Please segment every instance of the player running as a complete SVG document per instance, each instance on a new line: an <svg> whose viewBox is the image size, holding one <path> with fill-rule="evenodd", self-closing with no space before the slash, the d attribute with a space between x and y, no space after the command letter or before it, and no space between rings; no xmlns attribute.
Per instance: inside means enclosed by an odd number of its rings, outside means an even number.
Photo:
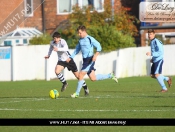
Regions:
<svg viewBox="0 0 175 132"><path fill-rule="evenodd" d="M65 40L61 38L61 37L60 33L56 32L55 32L52 37L53 37L53 41L51 41L50 46L48 53L49 54L45 56L45 59L48 59L50 56L52 52L53 51L57 52L58 57L58 61L56 66L55 69L55 73L58 79L61 81L63 85L62 84L61 92L63 92L66 88L68 85L68 84L63 75L61 72L66 66L67 68L67 69L73 73L78 80L78 70L76 65L73 59L70 59L68 63L66 60L70 57L68 46ZM84 87L85 95L87 95L89 94L89 90L84 80L82 80L83 83L82 84L83 89Z"/></svg>
<svg viewBox="0 0 175 132"><path fill-rule="evenodd" d="M117 77L112 73L104 75L102 74L95 75L95 71L96 69L94 68L95 62L99 53L102 49L100 43L95 39L87 34L85 26L79 26L77 29L78 34L80 38L75 50L68 61L75 57L75 55L79 53L80 50L82 52L83 62L82 68L80 72L79 73L79 79L76 91L75 93L70 96L73 98L79 97L79 94L82 86L84 82L83 77L87 74L91 80L91 81L102 80L111 78L116 82L118 82ZM94 46L96 48L96 52L94 55Z"/></svg>

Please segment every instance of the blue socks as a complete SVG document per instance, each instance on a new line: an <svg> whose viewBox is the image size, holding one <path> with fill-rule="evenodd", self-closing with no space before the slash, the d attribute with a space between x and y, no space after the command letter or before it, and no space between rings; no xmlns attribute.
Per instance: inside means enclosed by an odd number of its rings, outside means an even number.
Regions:
<svg viewBox="0 0 175 132"><path fill-rule="evenodd" d="M110 74L102 75L104 74L100 74L96 75L96 80L102 80L106 79L111 78L111 75ZM78 96L80 92L84 82L86 81L83 80L79 80L81 81L78 81L77 90L76 88L76 93Z"/></svg>
<svg viewBox="0 0 175 132"><path fill-rule="evenodd" d="M166 77L162 75L163 79L163 80L168 81L169 79L169 77Z"/></svg>
<svg viewBox="0 0 175 132"><path fill-rule="evenodd" d="M79 95L79 94L84 82L86 81L83 80L79 80L81 81L78 81L77 89L76 90L76 94Z"/></svg>
<svg viewBox="0 0 175 132"><path fill-rule="evenodd" d="M97 74L99 75L96 75L96 80L102 80L106 79L111 78L111 75L109 74L105 75L101 74Z"/></svg>
<svg viewBox="0 0 175 132"><path fill-rule="evenodd" d="M161 75L160 75L155 79L157 79L159 83L163 90L167 90L167 89L164 83L164 79L167 79L167 77L165 77ZM168 79L169 79L170 78L168 78Z"/></svg>

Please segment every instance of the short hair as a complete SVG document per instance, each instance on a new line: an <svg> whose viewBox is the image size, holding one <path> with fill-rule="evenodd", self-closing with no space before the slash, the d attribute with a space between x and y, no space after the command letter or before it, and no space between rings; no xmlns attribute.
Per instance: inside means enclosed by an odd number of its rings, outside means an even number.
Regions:
<svg viewBox="0 0 175 132"><path fill-rule="evenodd" d="M149 28L148 33L155 33L154 29L150 29Z"/></svg>
<svg viewBox="0 0 175 132"><path fill-rule="evenodd" d="M51 37L55 38L53 37L60 38L61 36L62 35L58 32L54 32L53 36Z"/></svg>
<svg viewBox="0 0 175 132"><path fill-rule="evenodd" d="M82 31L86 31L86 27L84 25L80 25L77 29L77 31L82 30Z"/></svg>

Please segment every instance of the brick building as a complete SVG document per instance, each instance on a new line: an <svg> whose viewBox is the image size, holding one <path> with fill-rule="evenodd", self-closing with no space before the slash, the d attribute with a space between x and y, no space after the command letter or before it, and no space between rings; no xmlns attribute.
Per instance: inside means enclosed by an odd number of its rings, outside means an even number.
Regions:
<svg viewBox="0 0 175 132"><path fill-rule="evenodd" d="M93 3L94 8L99 12L103 11L103 5L105 1L112 2L115 6L119 7L121 4L120 0L63 0L12 0L1 0L0 3L0 15L1 13L0 22L0 36L16 29L17 25L19 27L34 27L38 29L43 32L47 31L45 32L52 34L55 29L63 27L67 19L69 14L71 13L71 9L73 5L77 4L81 7L89 5Z"/></svg>
<svg viewBox="0 0 175 132"><path fill-rule="evenodd" d="M0 15L1 13L0 22L0 36L14 30L18 27L34 27L43 32L47 32L47 33L51 34L56 30L60 28L63 28L66 23L68 16L71 12L71 9L73 5L77 4L81 7L86 6L93 3L96 10L99 12L103 11L103 4L106 2L110 2L114 5L115 11L122 5L122 6L129 7L131 10L131 14L137 16L135 17L139 18L139 2L144 1L142 0L140 1L136 0L132 0L128 2L127 0L63 0L11 0L1 0L0 3ZM142 25L137 25L138 30L140 30L139 42L137 42L139 46L144 46L148 45L146 43L147 29L152 28L156 29L157 34L158 33L167 32L174 32L175 30L175 24L170 24L170 25L166 23L165 24L159 23L160 24L155 26L153 25L143 25L143 22Z"/></svg>

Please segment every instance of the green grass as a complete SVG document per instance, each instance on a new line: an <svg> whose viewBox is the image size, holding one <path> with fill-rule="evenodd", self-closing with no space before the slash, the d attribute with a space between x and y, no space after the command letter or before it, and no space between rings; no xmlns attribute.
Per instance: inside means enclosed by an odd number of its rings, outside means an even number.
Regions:
<svg viewBox="0 0 175 132"><path fill-rule="evenodd" d="M65 92L60 92L62 84L58 80L46 81L27 81L5 82L0 82L0 118L68 118L175 118L175 90L173 85L169 90L165 93L156 92L161 90L161 88L156 80L149 77L133 77L131 78L126 78L120 79L118 84L111 80L106 80L94 82L87 80L86 81L90 90L90 95L87 97L84 96L84 91L82 88L79 98L71 98L70 94L74 93L76 89L77 80L68 80L68 87ZM94 131L92 132L101 131L139 131L142 129L143 132L156 130L162 132L170 131L174 131L174 127L123 127L115 126L117 127L105 126L101 127L93 126L94 127L86 126L80 127L74 126L60 127L62 126L56 127L7 127L3 126L5 127L0 127L0 131L12 131L17 132L26 130L24 131L41 131L43 132L59 130L62 131L72 131L70 132L78 131L87 132ZM60 95L58 99L53 99L49 98L49 91L56 88L59 91ZM175 76L171 78L175 81Z"/></svg>

